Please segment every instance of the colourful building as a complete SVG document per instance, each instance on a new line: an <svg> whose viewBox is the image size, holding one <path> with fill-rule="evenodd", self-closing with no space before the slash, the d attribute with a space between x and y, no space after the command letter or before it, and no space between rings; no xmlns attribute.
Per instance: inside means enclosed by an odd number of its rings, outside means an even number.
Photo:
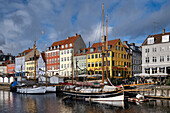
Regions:
<svg viewBox="0 0 170 113"><path fill-rule="evenodd" d="M107 57L108 73L109 78L113 78L111 77L118 78L124 78L131 77L131 58L129 54L126 51L120 39L118 39L114 40L108 41L108 51L107 55L105 53L104 62L104 71L106 74L106 55ZM89 51L87 53L87 66L88 74L102 74L102 43L94 43L91 47Z"/></svg>
<svg viewBox="0 0 170 113"><path fill-rule="evenodd" d="M7 75L10 76L14 76L15 74L15 61L13 60L10 61L10 59L7 65Z"/></svg>

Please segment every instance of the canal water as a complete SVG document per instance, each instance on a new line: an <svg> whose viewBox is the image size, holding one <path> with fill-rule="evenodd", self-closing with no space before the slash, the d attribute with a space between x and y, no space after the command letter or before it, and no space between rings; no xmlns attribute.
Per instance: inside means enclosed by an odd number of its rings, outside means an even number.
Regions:
<svg viewBox="0 0 170 113"><path fill-rule="evenodd" d="M63 98L61 94L60 95L56 95L55 93L40 95L34 95L18 94L7 91L0 91L0 113L170 113L170 101L166 100L158 100L142 103L138 103L118 102L106 104L100 103L92 103L80 101L67 100L63 100Z"/></svg>

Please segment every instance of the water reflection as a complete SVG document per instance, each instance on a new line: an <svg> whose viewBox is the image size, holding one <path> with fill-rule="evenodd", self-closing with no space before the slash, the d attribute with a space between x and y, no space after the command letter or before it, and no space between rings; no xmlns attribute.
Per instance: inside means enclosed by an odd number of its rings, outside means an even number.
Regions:
<svg viewBox="0 0 170 113"><path fill-rule="evenodd" d="M144 103L137 104L137 103L117 102L107 103L103 102L97 103L93 103L80 101L66 100L63 101L61 96L55 94L35 95L29 95L12 93L7 91L0 91L0 112L5 112L10 113L8 112L15 113L55 113L85 113L83 112L90 113L105 113L110 112L112 113L117 112L122 113L126 112L131 113L131 112L136 113L141 113L152 112L159 113L170 112L169 108L170 104L170 101L164 100L160 100L152 101Z"/></svg>

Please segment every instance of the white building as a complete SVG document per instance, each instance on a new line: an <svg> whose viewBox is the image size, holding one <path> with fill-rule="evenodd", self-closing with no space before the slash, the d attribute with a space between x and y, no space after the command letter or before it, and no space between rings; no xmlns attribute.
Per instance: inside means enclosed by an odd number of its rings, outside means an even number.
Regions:
<svg viewBox="0 0 170 113"><path fill-rule="evenodd" d="M142 73L147 73L151 76L156 77L164 77L168 75L168 72L170 75L170 32L166 33L165 34L165 30L164 29L162 34L150 35L149 35L143 43L142 46Z"/></svg>

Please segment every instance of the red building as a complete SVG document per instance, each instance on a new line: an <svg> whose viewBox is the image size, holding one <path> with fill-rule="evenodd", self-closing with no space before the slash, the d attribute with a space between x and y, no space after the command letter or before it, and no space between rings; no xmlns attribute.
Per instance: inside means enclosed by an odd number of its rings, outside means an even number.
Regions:
<svg viewBox="0 0 170 113"><path fill-rule="evenodd" d="M14 76L15 74L15 61L13 60L10 61L9 59L7 62L7 75L10 76Z"/></svg>
<svg viewBox="0 0 170 113"><path fill-rule="evenodd" d="M59 49L55 46L47 48L46 55L47 69L48 73L46 74L50 75L50 76L59 74L60 64L60 56Z"/></svg>

